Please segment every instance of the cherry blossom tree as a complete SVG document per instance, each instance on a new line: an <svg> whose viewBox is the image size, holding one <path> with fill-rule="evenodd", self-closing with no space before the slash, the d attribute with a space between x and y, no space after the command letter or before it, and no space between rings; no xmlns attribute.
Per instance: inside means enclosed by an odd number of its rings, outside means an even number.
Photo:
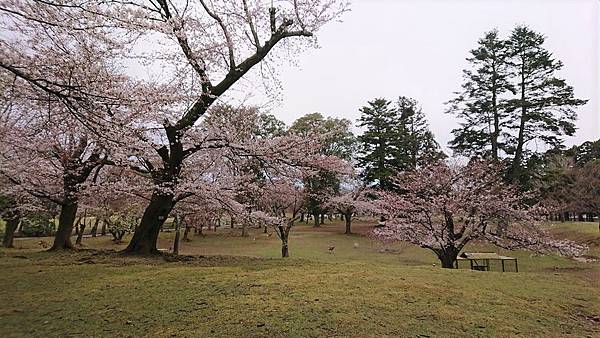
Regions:
<svg viewBox="0 0 600 338"><path fill-rule="evenodd" d="M262 62L263 74L273 73L271 66L278 57L291 60L304 48L316 46L315 34L324 24L338 18L347 8L346 1L326 0L279 1L269 6L261 0L244 0L237 2L222 0L168 1L164 0L150 1L68 1L61 4L47 1L23 1L5 0L0 8L2 15L6 18L4 28L29 40L42 40L40 25L53 31L64 31L80 39L94 40L104 53L115 60L125 59L146 67L163 70L160 76L145 78L148 87L130 95L134 97L149 97L148 91L169 98L177 97L168 108L152 109L148 113L146 127L152 122L155 134L145 137L154 156L144 153L138 160L152 180L153 192L140 223L126 251L133 253L156 253L158 230L175 204L181 199L177 192L184 169L194 155L210 146L211 140L194 136L195 125L211 106L255 66ZM18 76L31 79L39 77L18 67L26 53L21 51L0 61L0 66ZM76 106L77 101L66 95L65 100ZM58 81L41 81L51 87ZM80 117L89 122L89 115ZM156 51L150 54L148 46Z"/></svg>
<svg viewBox="0 0 600 338"><path fill-rule="evenodd" d="M524 205L523 198L516 189L503 183L498 167L485 162L474 161L465 166L451 166L441 163L413 172L405 173L396 176L394 182L400 193L382 193L380 202L382 209L386 210L390 218L386 227L375 230L377 236L384 239L407 241L431 250L436 254L444 268L452 268L460 251L472 240L485 240L504 248L523 248L539 252L549 250L555 250L564 255L581 255L585 248L568 241L554 240L535 225L535 211ZM501 222L510 222L511 226L500 236L497 231Z"/></svg>
<svg viewBox="0 0 600 338"><path fill-rule="evenodd" d="M307 200L305 191L300 182L298 181L283 179L285 180L278 180L274 182L266 188L264 198L264 203L266 211L254 211L251 216L254 220L271 227L275 232L281 241L281 254L283 258L289 257L289 235L295 223L300 217L301 210L305 209Z"/></svg>
<svg viewBox="0 0 600 338"><path fill-rule="evenodd" d="M113 163L110 159L111 150L118 135L123 132L123 121L118 107L102 99L94 99L105 88L104 96L120 89L124 79L112 78L102 60L93 55L80 52L74 59L48 66L44 69L46 78L54 77L59 78L65 73L69 73L71 84L78 91L90 90L97 93L89 96L81 96L73 101L62 99L67 89L55 90L44 85L45 82L34 78L25 78L17 76L11 72L0 72L0 83L4 95L3 102L6 107L2 112L3 138L0 148L1 165L0 174L12 184L5 186L15 194L28 194L60 205L59 226L51 250L74 249L70 238L77 212L79 196L82 188L92 173L103 165ZM87 112L93 112L97 118L102 118L104 122L114 124L110 133L100 133L94 129L90 129L78 118L78 114L87 115ZM106 76L97 82L95 75L102 73ZM108 85L107 78L112 80L110 87L102 87Z"/></svg>
<svg viewBox="0 0 600 338"><path fill-rule="evenodd" d="M354 213L380 213L379 204L373 200L375 192L365 186L365 184L358 180L357 180L350 177L343 181L342 182L339 194L330 198L327 203L328 206L336 210L344 216L345 224L345 234L352 234L351 227Z"/></svg>

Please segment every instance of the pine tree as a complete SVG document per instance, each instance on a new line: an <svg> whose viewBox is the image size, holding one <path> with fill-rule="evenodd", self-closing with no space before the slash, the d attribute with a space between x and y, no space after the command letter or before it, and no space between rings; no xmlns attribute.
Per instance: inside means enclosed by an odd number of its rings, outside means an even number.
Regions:
<svg viewBox="0 0 600 338"><path fill-rule="evenodd" d="M399 116L396 108L392 106L392 102L382 98L379 98L368 102L368 105L360 108L361 116L358 120L358 126L366 128L363 134L358 137L361 147L361 155L358 159L358 165L364 169L363 178L367 184L375 184L380 188L385 189L389 189L394 186L389 180L398 166L398 160L396 155L398 151L397 142L398 134Z"/></svg>
<svg viewBox="0 0 600 338"><path fill-rule="evenodd" d="M398 172L409 171L436 161L446 156L439 149L438 145L429 129L424 115L416 100L402 96L398 99L396 107L387 99L378 99L368 102L368 106L362 107L358 126L367 128L359 138L362 156L358 158L358 165L364 169L363 178L367 184L374 184L383 189L392 190L394 186L388 178Z"/></svg>
<svg viewBox="0 0 600 338"><path fill-rule="evenodd" d="M445 155L440 151L439 146L430 130L424 114L415 99L401 96L397 102L400 119L398 134L398 163L400 167L396 169L413 170L425 166L445 157Z"/></svg>
<svg viewBox="0 0 600 338"><path fill-rule="evenodd" d="M450 147L458 154L469 156L478 156L490 158L497 162L504 145L501 139L501 134L507 122L507 116L503 106L503 95L514 90L510 83L508 65L506 61L508 54L506 42L500 39L497 30L492 30L478 41L478 47L470 51L471 57L467 59L471 69L463 71L464 82L462 85L463 91L459 93L457 97L449 102L450 106L448 112L454 114L462 121L459 128L453 130L454 138L450 143Z"/></svg>
<svg viewBox="0 0 600 338"><path fill-rule="evenodd" d="M512 118L509 126L513 131L513 135L509 139L511 145L507 150L514 155L509 175L512 181L522 181L527 180L523 165L526 159L527 143L533 140L538 140L554 148L559 148L563 144L562 135L570 136L574 134L575 128L576 113L573 108L584 104L588 101L574 98L573 87L567 85L565 80L556 77L555 72L561 69L563 65L561 61L555 59L551 53L543 47L545 37L524 26L518 26L513 30L508 42L510 57L509 65L513 71L516 80L517 98L509 100L507 109Z"/></svg>

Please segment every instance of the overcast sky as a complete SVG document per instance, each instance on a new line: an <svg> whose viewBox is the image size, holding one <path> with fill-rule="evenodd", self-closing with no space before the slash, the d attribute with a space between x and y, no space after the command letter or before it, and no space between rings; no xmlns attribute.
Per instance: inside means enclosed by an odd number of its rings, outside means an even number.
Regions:
<svg viewBox="0 0 600 338"><path fill-rule="evenodd" d="M421 103L438 142L444 147L451 138L450 132L457 124L453 117L443 113L445 104L461 86L461 70L467 66L465 59L483 33L496 26L505 37L516 24L525 24L547 36L546 46L556 57L564 62L564 67L560 74L574 87L576 96L591 100L579 110L578 131L576 137L566 140L569 145L600 138L599 81L599 26L600 2L596 0L566 0L562 1L540 0L489 1L479 0L446 1L423 0L353 0L350 12L343 15L343 22L330 24L318 33L320 49L310 51L300 56L298 66L283 66L279 69L283 87L280 100L272 105L272 113L289 124L299 116L312 112L320 112L328 116L345 117L355 122L361 113L357 110L369 100L378 97L394 99L401 95L413 97Z"/></svg>

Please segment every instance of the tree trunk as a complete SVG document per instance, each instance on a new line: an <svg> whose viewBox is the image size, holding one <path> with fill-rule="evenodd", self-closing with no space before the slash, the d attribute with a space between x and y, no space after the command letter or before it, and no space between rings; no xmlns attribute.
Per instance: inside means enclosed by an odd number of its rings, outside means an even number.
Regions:
<svg viewBox="0 0 600 338"><path fill-rule="evenodd" d="M183 241L190 241L189 236L189 234L191 227L187 225L186 224L183 237Z"/></svg>
<svg viewBox="0 0 600 338"><path fill-rule="evenodd" d="M351 234L351 227L352 217L352 213L347 213L345 216L345 234Z"/></svg>
<svg viewBox="0 0 600 338"><path fill-rule="evenodd" d="M320 217L320 224L323 225L325 224L325 214L321 214Z"/></svg>
<svg viewBox="0 0 600 338"><path fill-rule="evenodd" d="M442 267L443 268L455 268L455 264L458 254L460 250L453 248L445 248L447 249L434 250L434 251L437 255L439 260L440 260Z"/></svg>
<svg viewBox="0 0 600 338"><path fill-rule="evenodd" d="M142 219L131 240L124 252L131 254L140 254L144 255L155 254L160 254L156 246L160 230L168 216L173 206L173 195L164 195L155 191L152 196L149 204L145 210Z"/></svg>
<svg viewBox="0 0 600 338"><path fill-rule="evenodd" d="M71 237L76 216L78 206L77 201L65 201L62 206L59 217L59 224L58 229L55 236L53 245L48 251L67 250L73 250L74 247L71 241Z"/></svg>
<svg viewBox="0 0 600 338"><path fill-rule="evenodd" d="M79 228L79 232L76 239L76 245L80 245L82 244L82 240L84 233L84 231L86 227L86 222L84 218L84 221L81 226L82 227L77 227Z"/></svg>
<svg viewBox="0 0 600 338"><path fill-rule="evenodd" d="M241 237L247 237L248 235L248 228L245 222L242 224L241 233Z"/></svg>
<svg viewBox="0 0 600 338"><path fill-rule="evenodd" d="M180 221L181 221L177 215L174 217L175 227L175 237L173 247L173 253L176 255L180 254L179 253L180 233Z"/></svg>
<svg viewBox="0 0 600 338"><path fill-rule="evenodd" d="M282 258L286 258L289 257L289 251L287 239L285 240L286 241L282 240Z"/></svg>
<svg viewBox="0 0 600 338"><path fill-rule="evenodd" d="M522 157L525 140L525 129L527 118L527 109L525 103L525 86L524 69L521 69L521 79L520 83L521 95L521 114L516 146L514 159L512 165L510 178L512 182L516 182L516 179L520 177Z"/></svg>
<svg viewBox="0 0 600 338"><path fill-rule="evenodd" d="M106 236L107 230L107 223L105 219L102 219L101 236Z"/></svg>
<svg viewBox="0 0 600 338"><path fill-rule="evenodd" d="M498 111L497 100L497 87L495 81L495 76L492 76L493 83L492 88L492 110L494 123L494 127L492 133L491 145L492 147L492 158L494 162L498 162L498 140L500 133L500 119ZM493 70L495 74L496 72L495 66Z"/></svg>
<svg viewBox="0 0 600 338"><path fill-rule="evenodd" d="M97 236L97 232L99 221L99 217L96 217L94 223L93 227L91 229L91 233L92 237L96 237Z"/></svg>
<svg viewBox="0 0 600 338"><path fill-rule="evenodd" d="M18 212L10 212L10 216L4 215L6 223L4 235L3 240L3 247L8 248L12 248L13 244L14 234L20 222L20 216Z"/></svg>
<svg viewBox="0 0 600 338"><path fill-rule="evenodd" d="M319 214L315 212L313 215L314 219L314 223L313 227L317 228L320 227L319 216Z"/></svg>
<svg viewBox="0 0 600 338"><path fill-rule="evenodd" d="M304 220L305 214L303 213L301 213L300 220L300 222L304 222Z"/></svg>

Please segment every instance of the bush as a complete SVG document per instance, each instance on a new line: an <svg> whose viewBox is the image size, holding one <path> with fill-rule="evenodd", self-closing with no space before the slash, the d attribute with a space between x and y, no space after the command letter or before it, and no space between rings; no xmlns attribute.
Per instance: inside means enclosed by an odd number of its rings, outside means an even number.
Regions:
<svg viewBox="0 0 600 338"><path fill-rule="evenodd" d="M49 222L50 216L44 213L37 213L31 214L22 219L22 232L24 236L29 237L35 237L48 236L52 235L53 229L53 225Z"/></svg>

